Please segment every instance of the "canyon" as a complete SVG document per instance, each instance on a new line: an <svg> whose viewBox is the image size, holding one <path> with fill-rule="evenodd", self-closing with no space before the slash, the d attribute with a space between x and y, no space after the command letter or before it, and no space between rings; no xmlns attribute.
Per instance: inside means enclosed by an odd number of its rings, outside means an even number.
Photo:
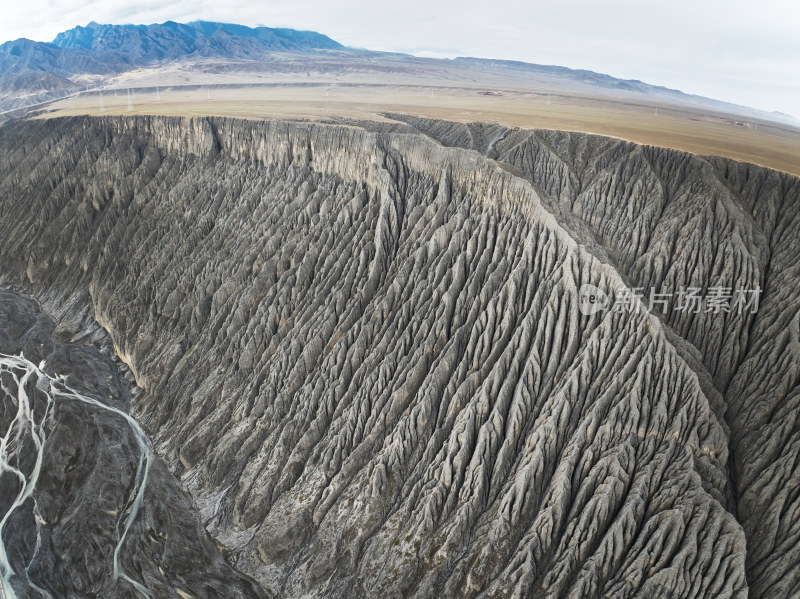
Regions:
<svg viewBox="0 0 800 599"><path fill-rule="evenodd" d="M307 123L208 117L72 117L10 121L0 127L0 376L3 387L0 463L0 572L6 596L203 597L791 597L800 580L800 394L798 390L800 319L800 178L761 166L582 133L450 121L388 112L385 120ZM616 300L647 289L625 309L582 313L579 290L588 284ZM757 310L714 309L707 298L716 289L761 291ZM695 288L706 298L696 311L661 308L647 294L652 288L670 296Z"/></svg>

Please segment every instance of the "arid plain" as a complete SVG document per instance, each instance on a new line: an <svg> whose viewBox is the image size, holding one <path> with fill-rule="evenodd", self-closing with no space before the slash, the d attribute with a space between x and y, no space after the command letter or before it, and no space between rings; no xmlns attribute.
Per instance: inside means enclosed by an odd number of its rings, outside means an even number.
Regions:
<svg viewBox="0 0 800 599"><path fill-rule="evenodd" d="M89 91L52 103L43 109L40 116L95 115L137 115L226 116L257 119L329 121L356 120L386 120L384 113L395 112L462 122L493 122L513 127L555 129L598 134L705 155L718 155L800 175L800 128L765 118L744 115L734 107L691 96L679 97L668 90L658 93L604 87L581 72L567 77L529 71L521 66L484 61L474 63L419 59L412 57L379 55L373 59L317 59L310 65L307 57L287 58L261 64L203 61L136 70L102 82L102 92L94 80Z"/></svg>

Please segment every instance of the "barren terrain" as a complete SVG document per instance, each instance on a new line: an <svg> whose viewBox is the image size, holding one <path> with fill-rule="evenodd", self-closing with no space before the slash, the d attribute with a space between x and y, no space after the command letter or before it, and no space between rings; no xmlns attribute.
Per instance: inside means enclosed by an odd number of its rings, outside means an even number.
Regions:
<svg viewBox="0 0 800 599"><path fill-rule="evenodd" d="M175 63L156 68L140 69L104 81L105 91L92 90L49 105L42 116L101 115L225 116L277 120L385 120L384 111L464 122L491 122L528 129L541 128L601 134L643 144L676 149L703 155L717 155L758 164L793 174L800 174L800 128L773 120L736 113L741 108L691 96L605 88L593 82L502 66L417 59L412 57L380 55L376 58L296 57L284 56L259 64L222 62ZM128 89L132 89L132 111L128 105Z"/></svg>

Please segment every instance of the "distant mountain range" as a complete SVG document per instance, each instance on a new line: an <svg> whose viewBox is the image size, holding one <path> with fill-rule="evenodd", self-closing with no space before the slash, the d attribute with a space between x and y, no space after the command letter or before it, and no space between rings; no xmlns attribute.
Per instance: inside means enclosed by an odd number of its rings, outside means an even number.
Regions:
<svg viewBox="0 0 800 599"><path fill-rule="evenodd" d="M342 45L326 36L315 32L263 27L252 28L240 25L199 21L187 24L169 21L160 24L144 25L104 25L93 22L58 34L51 44L22 38L0 44L0 111L58 98L83 89L85 76L107 76L162 62L189 58L258 59L269 53L288 51L296 52L343 49Z"/></svg>
<svg viewBox="0 0 800 599"><path fill-rule="evenodd" d="M201 21L185 24L169 21L162 24L144 25L102 25L92 22L86 27L77 27L57 35L52 44L64 50L89 50L111 56L119 56L120 60L134 64L148 64L161 60L195 56L226 58L254 58L265 52L320 49L342 49L342 45L326 36L315 32L263 27L250 28L246 26Z"/></svg>
<svg viewBox="0 0 800 599"><path fill-rule="evenodd" d="M48 72L61 77L67 77L79 74L103 74L116 73L166 60L195 57L250 59L275 51L299 51L344 48L341 44L324 35L314 32L262 27L252 28L239 25L205 22L183 24L169 21L162 24L144 25L103 25L92 22L85 27L79 26L58 34L52 43L36 42L24 38L0 44L0 76L5 77L27 72Z"/></svg>
<svg viewBox="0 0 800 599"><path fill-rule="evenodd" d="M435 59L349 48L318 32L199 21L186 24L169 21L160 24L142 25L106 25L93 22L59 33L51 43L31 41L23 38L0 44L0 113L36 105L105 84L111 77L143 67L160 67L183 61L194 72L219 73L252 72L308 74L340 80L344 76L355 76L358 83L377 75L402 78L402 83L429 85L434 82L467 87L506 85L516 88L563 91L650 101L737 114L749 118L761 118L797 125L792 116L770 113L700 97L634 80L625 80L591 71L513 61L473 58Z"/></svg>

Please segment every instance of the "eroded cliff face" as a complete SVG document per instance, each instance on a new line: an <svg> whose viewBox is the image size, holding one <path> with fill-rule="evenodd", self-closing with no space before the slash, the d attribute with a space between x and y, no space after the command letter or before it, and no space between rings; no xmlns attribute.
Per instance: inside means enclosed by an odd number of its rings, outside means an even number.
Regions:
<svg viewBox="0 0 800 599"><path fill-rule="evenodd" d="M795 516L800 505L800 474L794 468L800 453L800 440L795 422L798 412L798 310L800 306L800 179L772 170L716 157L701 158L658 148L648 148L613 139L551 131L523 131L477 124L467 125L393 115L419 131L447 145L476 149L513 168L519 175L537 185L547 205L567 222L578 217L614 259L614 265L633 285L670 291L682 286L763 288L758 314L693 314L673 310L662 316L669 326L698 350L698 358L713 376L714 388L723 394L730 427L738 514L748 538L748 579L752 596L788 596L799 586L800 523Z"/></svg>
<svg viewBox="0 0 800 599"><path fill-rule="evenodd" d="M413 120L405 125L318 126L229 120L134 118L13 122L0 129L0 282L29 291L63 324L78 329L93 319L102 325L143 391L131 407L156 451L191 494L204 524L233 565L269 591L288 597L637 597L762 597L791 596L800 572L796 510L800 505L797 380L798 296L798 180L766 169L585 135ZM763 288L756 314L648 310L579 312L578 289L591 283L617 299L637 287L673 292L683 287ZM145 586L144 566L126 572Z"/></svg>

